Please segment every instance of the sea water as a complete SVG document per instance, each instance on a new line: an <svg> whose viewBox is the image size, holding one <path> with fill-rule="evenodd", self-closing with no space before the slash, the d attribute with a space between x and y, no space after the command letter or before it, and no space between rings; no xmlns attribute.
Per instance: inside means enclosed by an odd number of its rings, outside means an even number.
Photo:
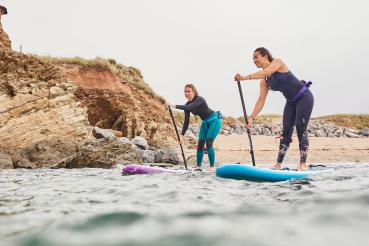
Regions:
<svg viewBox="0 0 369 246"><path fill-rule="evenodd" d="M212 175L198 173L138 175L122 176L119 169L68 169L0 170L0 245L145 245L149 246L156 245L271 245L275 246L298 245L353 245L357 246L369 245L369 164L330 164L336 171L329 173L324 173L305 179L274 183L260 183L217 178Z"/></svg>

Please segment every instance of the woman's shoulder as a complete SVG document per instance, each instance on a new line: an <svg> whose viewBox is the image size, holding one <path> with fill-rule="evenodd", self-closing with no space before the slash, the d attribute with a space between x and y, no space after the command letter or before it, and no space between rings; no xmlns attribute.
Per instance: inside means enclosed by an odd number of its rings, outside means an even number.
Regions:
<svg viewBox="0 0 369 246"><path fill-rule="evenodd" d="M195 96L193 100L194 101L205 101L205 99L201 96Z"/></svg>
<svg viewBox="0 0 369 246"><path fill-rule="evenodd" d="M280 58L274 58L272 62L281 64L285 64L284 61Z"/></svg>
<svg viewBox="0 0 369 246"><path fill-rule="evenodd" d="M196 102L202 101L205 99L200 96L195 96L191 101L187 101L185 105L186 105Z"/></svg>
<svg viewBox="0 0 369 246"><path fill-rule="evenodd" d="M289 69L285 63L281 58L274 58L273 61L274 64L278 64L279 68L277 71L277 72L284 73L289 72Z"/></svg>

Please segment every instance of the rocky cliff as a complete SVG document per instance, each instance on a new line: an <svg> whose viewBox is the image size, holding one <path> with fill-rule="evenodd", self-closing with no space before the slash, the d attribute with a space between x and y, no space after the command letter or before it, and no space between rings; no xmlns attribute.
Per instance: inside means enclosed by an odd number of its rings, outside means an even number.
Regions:
<svg viewBox="0 0 369 246"><path fill-rule="evenodd" d="M91 152L96 152L100 147L109 150L109 143L96 144L91 130L93 126L109 129L118 137L134 138L136 136L141 136L148 140L149 144L155 146L162 146L173 137L173 131L168 117L163 105L163 99L156 95L144 82L141 73L136 69L117 64L112 60L108 61L100 59L89 61L81 59L61 59L43 58L5 50L0 50L0 161L3 167L9 168L26 167L32 168L37 167L51 166L74 154L85 149L86 144L94 147ZM132 157L131 161L140 162L140 155L136 152L137 156L125 155ZM131 147L125 146L126 152L136 153ZM104 162L102 166L109 167L108 163ZM116 142L110 144L115 147ZM115 156L111 156L112 162Z"/></svg>
<svg viewBox="0 0 369 246"><path fill-rule="evenodd" d="M76 100L80 102L82 106L86 107L90 125L102 128L115 130L122 136L132 138L136 136L141 136L145 138L152 144L159 144L163 137L157 138L157 136L166 136L171 128L169 119L167 113L164 108L164 99L156 95L151 89L143 80L141 73L137 69L118 64L113 60L104 60L98 58L92 61L87 61L82 59L66 60L61 60L53 59L52 61L66 76L68 81L78 87L75 92Z"/></svg>

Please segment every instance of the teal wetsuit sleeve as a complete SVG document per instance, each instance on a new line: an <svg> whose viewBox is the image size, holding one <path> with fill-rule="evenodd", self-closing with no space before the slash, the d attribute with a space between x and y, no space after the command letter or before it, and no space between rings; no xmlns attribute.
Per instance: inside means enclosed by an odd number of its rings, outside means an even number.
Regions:
<svg viewBox="0 0 369 246"><path fill-rule="evenodd" d="M196 108L201 105L201 104L205 102L205 99L199 96L195 98L192 102L188 103L187 103L184 105L176 105L176 108L179 109L187 111L190 111Z"/></svg>
<svg viewBox="0 0 369 246"><path fill-rule="evenodd" d="M182 134L183 136L186 132L188 128L189 124L190 115L190 111L185 111L185 117L183 126L182 131L181 135Z"/></svg>

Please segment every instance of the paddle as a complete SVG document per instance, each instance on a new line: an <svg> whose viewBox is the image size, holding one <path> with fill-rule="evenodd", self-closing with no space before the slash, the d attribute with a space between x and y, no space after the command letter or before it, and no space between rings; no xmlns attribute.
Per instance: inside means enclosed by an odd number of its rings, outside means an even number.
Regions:
<svg viewBox="0 0 369 246"><path fill-rule="evenodd" d="M242 105L245 123L248 124L248 119L245 106L242 90L241 86L240 81L237 81ZM250 152L252 160L253 166L255 166L255 161L253 147L252 143L251 134L249 127L247 129L248 139L249 137Z"/></svg>
<svg viewBox="0 0 369 246"><path fill-rule="evenodd" d="M188 170L185 157L183 148L181 143L179 134L177 128L173 115L172 111L169 105L168 108L173 124L175 129L179 144L181 149L183 160L185 167L186 170Z"/></svg>

